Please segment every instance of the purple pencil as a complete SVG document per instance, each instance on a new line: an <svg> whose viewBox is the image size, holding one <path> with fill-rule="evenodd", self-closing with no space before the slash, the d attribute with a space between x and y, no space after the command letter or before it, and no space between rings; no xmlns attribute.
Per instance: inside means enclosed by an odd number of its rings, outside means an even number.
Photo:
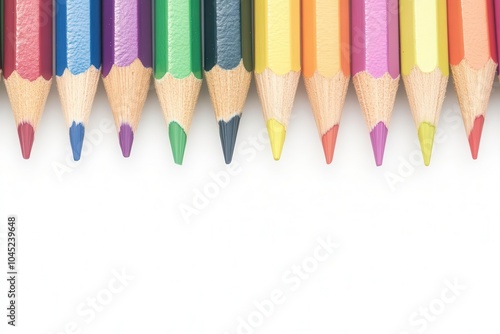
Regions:
<svg viewBox="0 0 500 334"><path fill-rule="evenodd" d="M148 92L152 70L152 49L151 0L105 0L102 8L103 22L103 45L102 50L103 62L102 73L104 85L107 93L119 135L120 146L124 157L129 157L134 137Z"/></svg>
<svg viewBox="0 0 500 334"><path fill-rule="evenodd" d="M353 80L358 97L370 134L375 160L378 167L382 164L389 124L399 83L400 74L399 65L399 38L398 15L398 0L352 0L352 70Z"/></svg>

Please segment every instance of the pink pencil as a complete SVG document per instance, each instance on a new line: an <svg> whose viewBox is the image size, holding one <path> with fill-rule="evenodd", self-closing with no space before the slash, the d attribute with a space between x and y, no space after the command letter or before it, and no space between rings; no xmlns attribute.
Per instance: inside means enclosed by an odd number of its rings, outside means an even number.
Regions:
<svg viewBox="0 0 500 334"><path fill-rule="evenodd" d="M400 74L399 65L399 37L398 14L398 0L352 0L352 70L353 80L360 104L369 130L376 163L377 167L382 165L389 124L399 83Z"/></svg>

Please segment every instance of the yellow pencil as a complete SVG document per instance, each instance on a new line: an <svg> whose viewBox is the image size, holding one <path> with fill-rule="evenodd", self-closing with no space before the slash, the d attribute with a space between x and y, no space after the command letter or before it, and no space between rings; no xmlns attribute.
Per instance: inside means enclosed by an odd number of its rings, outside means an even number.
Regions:
<svg viewBox="0 0 500 334"><path fill-rule="evenodd" d="M300 0L255 0L255 74L258 91L269 134L274 159L279 161L285 139L287 126L290 116L301 71L300 58Z"/></svg>
<svg viewBox="0 0 500 334"><path fill-rule="evenodd" d="M418 130L418 134L425 165L429 166L435 133L446 90L449 74L446 0L400 0L400 15L401 59L402 75L414 120Z"/></svg>

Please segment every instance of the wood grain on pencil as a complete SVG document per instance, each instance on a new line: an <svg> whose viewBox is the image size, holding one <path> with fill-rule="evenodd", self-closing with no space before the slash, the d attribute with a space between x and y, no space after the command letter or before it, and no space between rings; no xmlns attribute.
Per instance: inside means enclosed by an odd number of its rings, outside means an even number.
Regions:
<svg viewBox="0 0 500 334"><path fill-rule="evenodd" d="M449 74L447 24L446 0L400 0L401 70L412 113L416 126L423 156L424 163L427 167L430 163L436 129L445 95Z"/></svg>
<svg viewBox="0 0 500 334"><path fill-rule="evenodd" d="M370 134L376 165L382 165L388 129L400 80L398 9L398 0L354 0L352 4L352 32L353 36L352 65L353 81Z"/></svg>
<svg viewBox="0 0 500 334"><path fill-rule="evenodd" d="M206 0L204 9L205 39L205 58L204 69L210 95L219 127L220 138L226 163L230 163L232 160L239 124L251 81L253 66L252 43L252 5L250 0Z"/></svg>
<svg viewBox="0 0 500 334"><path fill-rule="evenodd" d="M66 0L64 1L56 1L56 79L62 106L69 131L70 140L74 160L78 161L81 156L85 130L91 111L99 80L101 65L101 0Z"/></svg>
<svg viewBox="0 0 500 334"><path fill-rule="evenodd" d="M130 157L132 145L149 88L152 69L152 42L151 19L151 0L104 0L102 9L103 23L102 74L105 87L119 134L119 140L123 156Z"/></svg>
<svg viewBox="0 0 500 334"><path fill-rule="evenodd" d="M17 127L23 157L27 160L30 156L35 132L40 120L51 85L52 79L52 0L10 0L4 2L4 75L6 87L13 111Z"/></svg>
<svg viewBox="0 0 500 334"><path fill-rule="evenodd" d="M168 128L171 147L175 163L181 165L183 162L188 134L202 82L201 27L201 9L199 0L165 0L155 2L155 45L154 50L155 58L154 73L156 89Z"/></svg>
<svg viewBox="0 0 500 334"><path fill-rule="evenodd" d="M332 162L340 120L350 77L350 65L349 52L350 48L349 31L349 0L313 0L302 2L302 69L307 92L310 100L323 147L327 164Z"/></svg>
<svg viewBox="0 0 500 334"><path fill-rule="evenodd" d="M448 5L449 59L467 136L473 159L477 158L484 121L485 116L498 63L495 36L493 0L448 0Z"/></svg>
<svg viewBox="0 0 500 334"><path fill-rule="evenodd" d="M301 71L300 48L300 0L255 0L254 26L255 30L255 75L258 93L261 101L264 116L268 130L275 161L280 159L285 139L288 122L290 117Z"/></svg>

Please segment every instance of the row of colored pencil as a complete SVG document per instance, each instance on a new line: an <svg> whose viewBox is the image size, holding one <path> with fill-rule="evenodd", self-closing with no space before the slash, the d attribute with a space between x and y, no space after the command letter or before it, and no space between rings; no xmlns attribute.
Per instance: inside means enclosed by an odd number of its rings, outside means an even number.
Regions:
<svg viewBox="0 0 500 334"><path fill-rule="evenodd" d="M254 71L274 158L280 159L297 86L302 72L328 164L332 161L342 111L351 75L367 123L377 166L382 164L390 120L401 74L406 89L426 165L430 163L433 141L446 89L450 64L473 159L477 157L485 114L498 63L494 15L498 16L497 29L500 34L500 0L285 0L204 0L204 52L202 52L201 0L134 0L57 0L55 9L56 35L56 75L59 92L68 127L74 159L80 160L85 131L100 76L103 80L115 121L123 156L129 157L152 75L167 125L174 161L182 164L188 133L202 81L205 76L217 119L225 161L231 162L241 115ZM36 130L50 89L52 77L52 0L5 0L4 5L4 79L16 121L23 157L29 158Z"/></svg>

